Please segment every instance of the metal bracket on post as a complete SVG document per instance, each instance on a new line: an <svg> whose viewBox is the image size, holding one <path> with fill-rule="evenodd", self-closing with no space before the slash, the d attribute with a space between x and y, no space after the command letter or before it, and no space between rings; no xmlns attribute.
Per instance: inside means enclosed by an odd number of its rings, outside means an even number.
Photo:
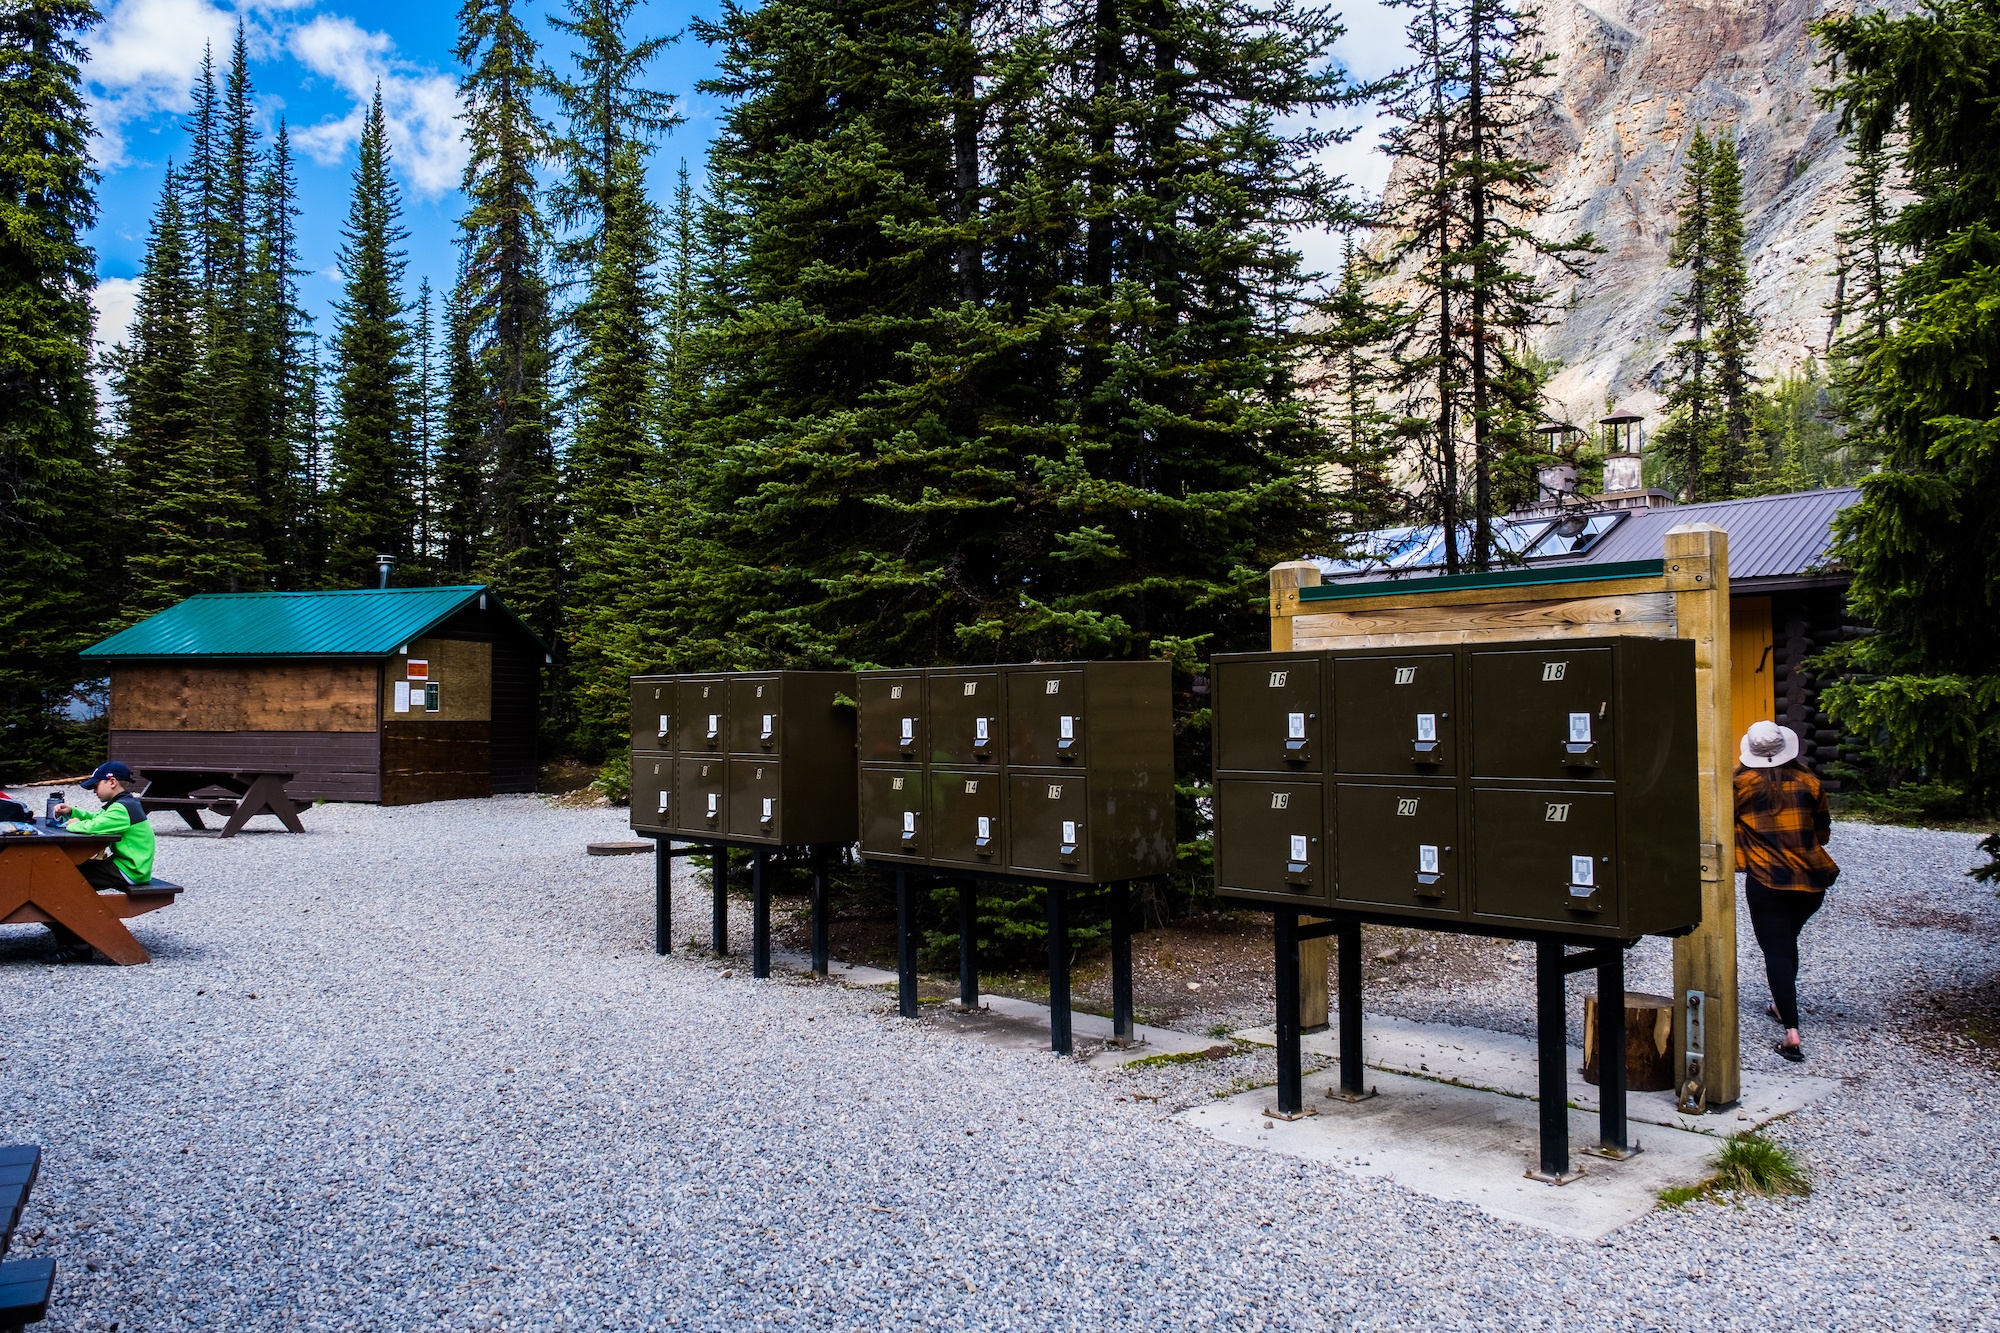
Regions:
<svg viewBox="0 0 2000 1333"><path fill-rule="evenodd" d="M1598 1145L1582 1150L1591 1155L1613 1160L1626 1160L1641 1151L1640 1145L1629 1141L1626 1052L1625 953L1623 947L1607 946L1599 952L1597 967L1597 1037L1600 1111Z"/></svg>
<svg viewBox="0 0 2000 1333"><path fill-rule="evenodd" d="M1541 939L1536 940L1536 987L1540 1168L1525 1172L1526 1177L1561 1186L1579 1177L1583 1172L1571 1169L1569 1149L1566 1023L1566 980L1570 967L1564 944L1559 940Z"/></svg>
<svg viewBox="0 0 2000 1333"><path fill-rule="evenodd" d="M1339 1083L1327 1091L1327 1098L1355 1103L1377 1096L1377 1089L1366 1087L1363 1060L1363 1022L1361 928L1359 921L1339 919L1336 928L1339 1065Z"/></svg>
<svg viewBox="0 0 2000 1333"><path fill-rule="evenodd" d="M1050 986L1051 1050L1066 1057L1073 1053L1067 894L1067 886L1058 882L1048 887L1048 929L1050 956Z"/></svg>
<svg viewBox="0 0 2000 1333"><path fill-rule="evenodd" d="M898 995L900 1016L913 1019L919 1014L916 951L916 926L909 872L900 866L894 871L897 908Z"/></svg>
<svg viewBox="0 0 2000 1333"><path fill-rule="evenodd" d="M753 906L752 974L755 978L767 979L771 972L770 907L770 870L767 850L761 847L753 851L752 878Z"/></svg>
<svg viewBox="0 0 2000 1333"><path fill-rule="evenodd" d="M980 1009L976 930L977 924L977 882L968 878L959 886L959 1008L961 1012L975 1012Z"/></svg>
<svg viewBox="0 0 2000 1333"><path fill-rule="evenodd" d="M1131 888L1129 882L1122 882L1112 887L1111 916L1112 943L1111 948L1113 1043L1122 1046L1135 1045L1131 941Z"/></svg>
<svg viewBox="0 0 2000 1333"><path fill-rule="evenodd" d="M812 860L811 943L811 969L816 979L825 980L829 973L829 932L827 890L827 874L824 854L816 851Z"/></svg>
<svg viewBox="0 0 2000 1333"><path fill-rule="evenodd" d="M712 875L713 900L711 932L711 952L718 957L725 957L730 953L728 900L727 895L728 849L726 844L715 848Z"/></svg>
<svg viewBox="0 0 2000 1333"><path fill-rule="evenodd" d="M1276 1036L1276 1105L1263 1111L1267 1117L1295 1121L1311 1113L1303 1107L1302 1047L1299 1008L1300 985L1299 914L1295 909L1278 908L1274 913Z"/></svg>
<svg viewBox="0 0 2000 1333"><path fill-rule="evenodd" d="M1686 1061L1677 1095L1677 1111L1682 1114L1697 1115L1705 1114L1707 1109L1707 1083L1705 1063L1705 1028L1706 998L1703 991L1690 989L1686 992L1682 1001Z"/></svg>

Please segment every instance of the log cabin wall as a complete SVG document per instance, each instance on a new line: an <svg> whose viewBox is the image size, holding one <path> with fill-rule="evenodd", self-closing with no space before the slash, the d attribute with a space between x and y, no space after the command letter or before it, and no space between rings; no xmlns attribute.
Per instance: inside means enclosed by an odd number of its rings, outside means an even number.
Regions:
<svg viewBox="0 0 2000 1333"><path fill-rule="evenodd" d="M112 666L108 755L131 765L196 765L292 770L298 775L286 789L294 798L372 801L380 798L379 756L378 664L372 661L324 660L184 663L140 662Z"/></svg>
<svg viewBox="0 0 2000 1333"><path fill-rule="evenodd" d="M396 805L485 797L492 794L491 691L493 644L486 640L428 636L411 642L385 663L381 683L382 757L381 804Z"/></svg>
<svg viewBox="0 0 2000 1333"><path fill-rule="evenodd" d="M496 794L532 793L538 786L538 748L543 710L541 692L542 650L510 620L470 604L430 633L433 638L475 639L491 643L491 791Z"/></svg>
<svg viewBox="0 0 2000 1333"><path fill-rule="evenodd" d="M1775 669L1776 721L1794 730L1801 738L1803 756L1823 775L1831 763L1853 763L1857 756L1854 738L1845 734L1820 706L1820 681L1807 665L1812 656L1835 644L1867 633L1862 627L1849 623L1844 587L1806 589L1773 594L1772 615ZM1837 790L1840 783L1829 776L1827 787Z"/></svg>

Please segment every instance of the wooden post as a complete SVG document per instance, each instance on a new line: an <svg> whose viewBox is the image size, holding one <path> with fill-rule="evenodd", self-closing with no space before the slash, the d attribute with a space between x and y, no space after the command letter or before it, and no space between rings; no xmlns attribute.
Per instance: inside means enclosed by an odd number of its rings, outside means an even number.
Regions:
<svg viewBox="0 0 2000 1333"><path fill-rule="evenodd" d="M1302 1032L1311 1033L1325 1030L1329 1025L1329 972L1332 955L1332 939L1323 936L1298 941L1299 973L1299 1025ZM1317 565L1305 560L1275 565L1269 573L1272 599L1271 646L1273 651L1292 651L1292 617L1281 613L1284 591L1321 584L1321 573ZM1319 924L1323 919L1309 916L1300 918L1300 925Z"/></svg>
<svg viewBox="0 0 2000 1333"><path fill-rule="evenodd" d="M1674 941L1675 1043L1677 1069L1685 1071L1687 994L1695 990L1706 996L1702 1087L1707 1105L1728 1105L1740 1097L1741 1066L1738 1025L1736 908L1733 835L1733 775L1736 745L1732 730L1729 657L1730 627L1726 530L1708 523L1671 528L1665 538L1665 586L1674 596L1678 634L1695 644L1701 855L1702 922L1695 931Z"/></svg>

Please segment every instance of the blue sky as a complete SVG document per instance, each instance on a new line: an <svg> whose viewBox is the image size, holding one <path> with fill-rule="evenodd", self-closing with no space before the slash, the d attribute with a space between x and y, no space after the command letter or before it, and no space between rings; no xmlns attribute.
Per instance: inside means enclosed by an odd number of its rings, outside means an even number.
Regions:
<svg viewBox="0 0 2000 1333"><path fill-rule="evenodd" d="M456 113L455 2L441 0L99 0L104 22L85 37L90 59L84 71L97 125L101 218L92 239L99 256L100 341L120 339L127 324L150 218L168 160L186 154L185 120L206 42L224 67L239 18L248 31L258 123L266 135L284 118L300 158L300 250L309 275L301 293L327 336L340 280L336 264L361 115L378 79L383 86L393 162L404 196L411 293L425 275L441 290L452 279L454 223L462 208L457 186L465 158ZM698 173L719 107L692 88L712 67L706 48L688 38L668 50L654 66L654 85L678 96L687 121L660 145L654 184L664 194L682 157ZM1372 0L1353 0L1345 6L1351 29L1341 55L1362 78L1385 72L1402 58L1401 15ZM712 0L677 0L640 6L635 33L678 33L692 17L714 14ZM1359 141L1338 153L1334 165L1360 184L1379 190L1387 165ZM527 0L525 6L549 61L562 63L566 48L545 21L560 0ZM1333 247L1308 238L1307 252L1324 265Z"/></svg>

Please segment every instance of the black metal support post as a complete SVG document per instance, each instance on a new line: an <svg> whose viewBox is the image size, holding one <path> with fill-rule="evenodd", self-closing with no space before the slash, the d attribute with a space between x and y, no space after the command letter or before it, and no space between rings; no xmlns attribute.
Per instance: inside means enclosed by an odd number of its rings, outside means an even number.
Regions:
<svg viewBox="0 0 2000 1333"><path fill-rule="evenodd" d="M770 872L768 852L762 847L753 850L752 879L753 911L752 971L755 978L769 978L771 970L770 910Z"/></svg>
<svg viewBox="0 0 2000 1333"><path fill-rule="evenodd" d="M1127 1045L1135 1040L1131 943L1131 885L1127 882L1113 886L1111 904L1113 1037L1116 1042Z"/></svg>
<svg viewBox="0 0 2000 1333"><path fill-rule="evenodd" d="M1601 951L1597 972L1597 1041L1600 1108L1599 1155L1617 1158L1629 1157L1627 1114L1626 1020L1625 995L1625 956L1623 948L1609 947Z"/></svg>
<svg viewBox="0 0 2000 1333"><path fill-rule="evenodd" d="M1301 989L1298 929L1299 912L1282 908L1274 911L1277 1092L1276 1110L1280 1115L1295 1116L1303 1112L1300 1000Z"/></svg>
<svg viewBox="0 0 2000 1333"><path fill-rule="evenodd" d="M1540 1173L1531 1173L1551 1183L1561 1183L1570 1177L1567 1107L1567 1060L1565 1008L1567 966L1564 946L1559 940L1536 941L1538 1065L1538 1087L1540 1126Z"/></svg>
<svg viewBox="0 0 2000 1333"><path fill-rule="evenodd" d="M898 866L894 871L897 908L898 988L899 1012L905 1019L918 1017L918 1001L915 906L908 871Z"/></svg>
<svg viewBox="0 0 2000 1333"><path fill-rule="evenodd" d="M655 856L655 888L656 896L655 949L656 955L668 955L671 950L672 922L672 884L673 860L669 838L654 838Z"/></svg>
<svg viewBox="0 0 2000 1333"><path fill-rule="evenodd" d="M712 878L713 900L711 938L712 953L718 957L728 955L730 951L727 889L728 849L724 846L715 849Z"/></svg>
<svg viewBox="0 0 2000 1333"><path fill-rule="evenodd" d="M959 885L959 1005L966 1010L977 1009L979 1004L979 985L977 955L977 890L975 881L967 880Z"/></svg>
<svg viewBox="0 0 2000 1333"><path fill-rule="evenodd" d="M1067 905L1067 886L1053 883L1048 889L1048 931L1050 955L1050 982L1051 1050L1066 1057L1073 1051L1070 982L1070 955Z"/></svg>
<svg viewBox="0 0 2000 1333"><path fill-rule="evenodd" d="M1350 1100L1364 1098L1362 966L1360 922L1342 920L1336 933L1338 978L1337 985L1340 1095Z"/></svg>
<svg viewBox="0 0 2000 1333"><path fill-rule="evenodd" d="M811 966L814 976L823 980L829 975L829 932L827 893L827 873L823 854L815 854L812 861L811 948Z"/></svg>

